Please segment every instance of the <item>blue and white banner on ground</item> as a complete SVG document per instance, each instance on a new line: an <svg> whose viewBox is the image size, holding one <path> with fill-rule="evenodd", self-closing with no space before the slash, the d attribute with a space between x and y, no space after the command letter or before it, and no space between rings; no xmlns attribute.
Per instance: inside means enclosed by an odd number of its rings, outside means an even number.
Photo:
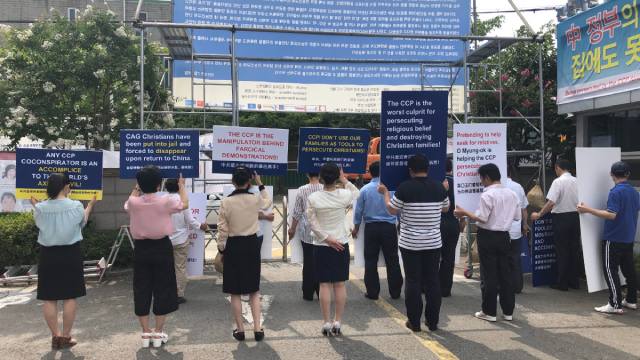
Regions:
<svg viewBox="0 0 640 360"><path fill-rule="evenodd" d="M77 200L90 200L95 196L98 200L102 200L102 193L103 153L98 151L64 150L46 149L18 148L16 152L16 164L17 168L16 181L16 198L21 199L29 199L33 197L39 200L47 199L46 189L48 179L51 173L66 173L71 181L71 190L70 198Z"/></svg>
<svg viewBox="0 0 640 360"><path fill-rule="evenodd" d="M154 165L161 169L163 178L178 178L181 173L184 178L197 178L199 169L199 132L195 130L128 130L120 130L120 178L126 179L135 178L137 172L145 166Z"/></svg>
<svg viewBox="0 0 640 360"><path fill-rule="evenodd" d="M507 127L505 123L484 123L480 124L453 124L453 174L456 205L472 212L477 211L480 197L484 189L477 171L480 166L490 163L498 165L502 179L507 177Z"/></svg>
<svg viewBox="0 0 640 360"><path fill-rule="evenodd" d="M541 286L548 286L557 283L557 269L555 244L553 236L552 219L551 215L547 214L542 218L534 222L531 233L533 246L532 247L532 282L534 287Z"/></svg>
<svg viewBox="0 0 640 360"><path fill-rule="evenodd" d="M531 249L529 245L529 240L527 236L526 236L521 239L520 246L521 273L532 273L532 264Z"/></svg>
<svg viewBox="0 0 640 360"><path fill-rule="evenodd" d="M438 181L443 181L445 174L445 168L447 140L447 124L448 120L447 99L448 93L444 91L382 91L382 106L380 130L381 142L381 181L387 186L390 191L394 191L400 183L410 178L406 161L412 156L419 153L426 155L430 163L429 176Z"/></svg>
<svg viewBox="0 0 640 360"><path fill-rule="evenodd" d="M232 173L234 168L238 166L243 166L262 175L285 175L287 170L288 154L288 129L280 129L226 126L213 126L213 143L212 156L214 173Z"/></svg>
<svg viewBox="0 0 640 360"><path fill-rule="evenodd" d="M187 272L188 276L202 276L204 269L205 247L205 232L199 229L190 228L188 236L189 244L190 242L187 260ZM203 193L189 193L189 209L193 218L197 220L200 223L206 223L207 207L207 195Z"/></svg>
<svg viewBox="0 0 640 360"><path fill-rule="evenodd" d="M610 173L611 164L621 160L621 148L576 148L575 152L576 158L576 173L579 201L584 203L593 208L606 210L609 190L614 186ZM581 240L588 291L593 292L608 289L603 273L602 250L602 238L604 231L604 220L589 214L580 214L580 220Z"/></svg>
<svg viewBox="0 0 640 360"><path fill-rule="evenodd" d="M298 171L302 173L318 172L321 166L326 163L331 162L336 164L343 169L344 173L359 174L364 174L366 170L368 149L370 138L369 130L363 129L327 128L308 128L299 128Z"/></svg>

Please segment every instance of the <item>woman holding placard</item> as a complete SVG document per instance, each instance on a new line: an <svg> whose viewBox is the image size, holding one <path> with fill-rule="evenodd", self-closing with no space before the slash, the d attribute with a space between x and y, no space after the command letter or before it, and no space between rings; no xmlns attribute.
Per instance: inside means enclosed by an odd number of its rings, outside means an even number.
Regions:
<svg viewBox="0 0 640 360"><path fill-rule="evenodd" d="M38 280L37 299L44 301L43 306L44 317L52 335L52 349L70 348L77 344L76 340L71 337L72 326L75 319L77 306L76 298L86 296L82 255L79 242L83 239L81 229L87 222L89 216L96 202L95 196L85 208L81 202L69 199L68 196L71 191L69 178L66 174L52 173L49 177L46 191L49 199L40 203L32 197L31 202L35 209L34 218L36 225L39 229L38 241L40 245L38 269ZM63 301L63 328L61 333L58 324L57 301Z"/></svg>
<svg viewBox="0 0 640 360"><path fill-rule="evenodd" d="M142 347L149 347L151 343L155 347L160 347L168 341L168 335L163 330L167 314L175 311L178 307L176 275L174 266L173 247L169 237L175 232L171 216L188 208L188 198L182 176L178 179L179 197L157 194L161 187L162 177L160 170L154 166L146 166L136 174L137 184L124 206L130 217L130 232L135 241L133 285L135 313L138 317L142 330ZM149 313L152 306L155 317L156 328L151 329L149 325Z"/></svg>
<svg viewBox="0 0 640 360"><path fill-rule="evenodd" d="M347 211L359 194L358 189L346 179L343 172L336 164L328 163L322 166L319 173L320 179L323 184L323 190L315 192L309 196L308 201L307 217L314 239L315 274L320 286L319 298L324 322L322 332L324 336L341 334L341 319L346 303L346 291L345 282L349 277L349 269L350 255L348 243L352 232L346 227L345 218ZM330 315L332 288L335 296L335 315L332 322ZM344 189L337 188L338 181L343 185Z"/></svg>
<svg viewBox="0 0 640 360"><path fill-rule="evenodd" d="M232 334L237 341L245 341L245 334L242 314L241 295L249 294L254 328L254 339L261 342L264 338L264 331L261 326L260 294L259 290L260 284L261 258L260 254L262 241L257 235L259 225L258 220L258 212L267 210L271 205L271 201L259 175L244 167L238 167L233 170L232 180L235 190L221 202L218 218L218 234L217 241L218 251L223 254L224 263L223 280L223 292L231 295L231 305L236 327ZM260 196L256 196L249 191L252 178L259 187Z"/></svg>

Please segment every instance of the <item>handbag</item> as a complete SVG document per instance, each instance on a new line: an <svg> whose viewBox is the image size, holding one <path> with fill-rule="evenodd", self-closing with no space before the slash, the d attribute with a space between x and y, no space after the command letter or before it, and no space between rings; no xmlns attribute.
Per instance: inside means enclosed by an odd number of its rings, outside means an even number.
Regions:
<svg viewBox="0 0 640 360"><path fill-rule="evenodd" d="M221 274L223 273L224 261L224 255L221 253L219 251L214 259L214 262L213 262L215 270Z"/></svg>

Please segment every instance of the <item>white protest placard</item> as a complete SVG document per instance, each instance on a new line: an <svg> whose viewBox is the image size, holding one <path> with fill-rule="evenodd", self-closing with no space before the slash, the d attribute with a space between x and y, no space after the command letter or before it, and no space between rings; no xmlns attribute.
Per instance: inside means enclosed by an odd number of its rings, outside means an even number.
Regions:
<svg viewBox="0 0 640 360"><path fill-rule="evenodd" d="M496 164L500 170L501 177L507 179L507 126L503 123L485 123L483 124L454 124L453 133L454 150L453 155L453 167L454 185L456 205L474 213L478 209L479 201L483 188L477 171L480 166L490 163Z"/></svg>
<svg viewBox="0 0 640 360"><path fill-rule="evenodd" d="M272 253L273 243L273 224L271 221L263 220L259 220L259 227L257 235L258 237L262 236L263 238L261 250L261 259L272 259L273 255ZM230 195L235 189L235 187L231 185L224 185L223 190L223 196L226 197ZM269 195L272 202L273 200L273 186L265 186L265 189ZM253 186L248 190L256 196L258 196L259 190L257 186ZM273 208L272 206L263 213L266 215L273 213Z"/></svg>
<svg viewBox="0 0 640 360"><path fill-rule="evenodd" d="M276 129L224 126L213 126L213 133L212 155L214 173L231 173L236 166L244 166L263 175L286 175L288 156L288 129Z"/></svg>
<svg viewBox="0 0 640 360"><path fill-rule="evenodd" d="M303 227L299 226L296 228L296 232L293 237L289 239L289 243L291 248L291 263L303 264L303 250L301 242L300 232ZM291 226L293 217L293 212L295 207L295 203L297 199L297 195L298 189L288 189L287 217L287 221L290 227Z"/></svg>
<svg viewBox="0 0 640 360"><path fill-rule="evenodd" d="M621 148L576 148L576 173L579 201L584 203L593 208L600 209L606 209L609 190L614 186L610 173L611 164L621 160ZM589 214L580 214L580 222L581 238L588 292L596 292L607 288L602 269L602 240L604 225L604 220Z"/></svg>
<svg viewBox="0 0 640 360"><path fill-rule="evenodd" d="M188 276L202 276L204 268L205 244L205 232L199 229L189 229L188 240L190 244L187 259L187 272ZM189 208L193 217L200 223L204 223L206 218L207 199L206 194L200 193L189 193Z"/></svg>

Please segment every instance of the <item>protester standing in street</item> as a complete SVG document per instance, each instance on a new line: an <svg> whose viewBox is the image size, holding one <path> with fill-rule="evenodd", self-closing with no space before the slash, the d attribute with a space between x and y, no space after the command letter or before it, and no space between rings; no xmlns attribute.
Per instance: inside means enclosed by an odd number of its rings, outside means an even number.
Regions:
<svg viewBox="0 0 640 360"><path fill-rule="evenodd" d="M314 250L313 239L306 214L308 201L309 196L313 193L322 190L323 186L320 182L318 173L307 173L308 183L298 188L297 194L292 216L291 224L288 230L288 234L290 241L295 236L297 231L301 242L303 253L302 286L303 300L312 301L314 297L314 293L319 295L319 284L315 277L314 254Z"/></svg>
<svg viewBox="0 0 640 360"><path fill-rule="evenodd" d="M319 299L324 323L321 330L324 336L331 335L341 335L341 323L346 303L346 289L345 282L349 277L349 270L350 254L348 242L351 234L346 225L345 218L347 211L352 205L359 193L358 189L346 179L342 171L336 164L326 163L321 167L319 175L324 188L308 196L307 218L313 235L314 243L315 271L316 278L320 285ZM331 319L331 292L332 288L335 299L335 316ZM339 181L345 189L336 188Z"/></svg>
<svg viewBox="0 0 640 360"><path fill-rule="evenodd" d="M400 298L403 282L398 253L398 240L396 224L397 218L388 212L384 199L378 192L380 165L379 161L369 165L369 172L373 179L361 189L354 211L354 228L351 235L356 238L361 224L364 222L364 248L365 268L364 281L366 289L365 297L374 300L378 299L380 291L380 285L378 273L378 264L379 254L381 250L386 263L388 285L391 298L395 299Z"/></svg>
<svg viewBox="0 0 640 360"><path fill-rule="evenodd" d="M513 191L517 196L521 213L521 220L514 221L509 232L511 243L511 250L509 258L510 267L513 278L514 293L518 294L521 293L523 288L523 278L521 258L522 242L528 242L527 235L529 231L528 222L527 224L528 216L527 208L529 204L523 187L518 183L512 180L510 173L504 183L504 186ZM511 168L509 168L508 173L512 172Z"/></svg>
<svg viewBox="0 0 640 360"><path fill-rule="evenodd" d="M142 347L149 347L151 343L155 347L160 347L168 341L169 337L164 330L166 315L177 310L178 306L177 297L177 287L172 243L169 236L175 233L171 216L188 208L188 198L182 177L178 178L179 198L173 196L156 194L161 189L162 177L160 169L154 166L146 166L136 174L137 185L132 191L124 206L130 217L130 231L135 243L133 285L135 313L138 317L142 330ZM149 324L149 313L152 306L155 317L156 328L151 328Z"/></svg>
<svg viewBox="0 0 640 360"><path fill-rule="evenodd" d="M78 343L71 335L72 327L76 317L77 303L76 299L86 295L83 264L80 242L83 238L81 230L87 222L90 214L96 202L95 196L84 209L81 202L69 199L68 196L71 191L69 178L67 174L53 173L48 177L46 192L49 199L40 203L32 197L31 202L35 209L34 216L35 224L39 229L38 242L40 246L38 268L37 299L43 301L43 311L45 320L51 332L53 349L71 348ZM58 312L57 305L58 301L63 301L63 327L61 332L58 325Z"/></svg>
<svg viewBox="0 0 640 360"><path fill-rule="evenodd" d="M428 177L429 161L425 155L417 154L408 159L408 166L411 179L404 182L399 185L392 199L386 185L380 184L378 190L384 197L388 211L393 215L400 214L400 228L399 245L402 257L405 274L405 302L408 320L405 325L412 331L417 332L421 331L420 322L422 316L423 302L422 296L423 290L426 296L425 313L425 323L430 331L438 330L439 315L441 303L441 292L439 280L439 267L442 243L440 228L442 213L449 210L449 200L447 196L447 190L444 185Z"/></svg>
<svg viewBox="0 0 640 360"><path fill-rule="evenodd" d="M459 220L454 216L455 202L453 175L453 165L451 159L447 159L446 168L447 195L450 203L449 210L442 214L441 224L442 244L441 256L439 274L441 293L442 297L450 297L452 288L456 253L455 253L459 239L460 233L464 228L465 224L464 219Z"/></svg>
<svg viewBox="0 0 640 360"><path fill-rule="evenodd" d="M478 170L481 182L485 188L480 199L479 209L473 213L457 206L454 212L457 217L467 217L478 225L477 237L478 251L480 260L482 299L482 311L476 312L475 316L480 319L492 322L496 321L498 292L504 320L512 321L515 304L515 294L513 288L513 279L509 265L509 256L511 249L511 242L509 231L514 221L521 220L521 208L517 197L514 192L500 183L501 175L498 167L493 162L481 166Z"/></svg>
<svg viewBox="0 0 640 360"><path fill-rule="evenodd" d="M640 195L628 181L632 169L624 162L620 161L613 164L610 173L615 185L609 192L606 210L594 209L581 202L577 208L578 212L589 214L605 219L602 248L603 270L609 291L609 302L605 305L594 309L603 313L623 314L623 307L633 310L637 310L637 280L634 262L634 254L633 250L640 207ZM620 269L626 279L627 289L626 299L622 299L622 292L619 275Z"/></svg>
<svg viewBox="0 0 640 360"><path fill-rule="evenodd" d="M206 223L199 223L193 216L190 209L186 209L171 216L174 228L174 233L169 236L173 246L173 250L177 287L178 304L186 303L185 294L185 290L188 282L187 271L187 259L189 250L190 242L188 238L190 229L199 229L205 232L208 228ZM178 179L167 179L165 182L165 190L175 198L179 199L179 190Z"/></svg>
<svg viewBox="0 0 640 360"><path fill-rule="evenodd" d="M555 166L555 170L557 177L553 182L547 194L547 201L540 211L532 213L531 219L535 221L551 212L552 216L552 225L556 254L558 274L557 282L551 288L563 291L567 291L569 287L576 289L580 288L578 276L580 271L580 222L579 215L576 209L578 202L577 180L570 172L571 163L564 159L557 159Z"/></svg>
<svg viewBox="0 0 640 360"><path fill-rule="evenodd" d="M257 234L259 226L258 218L259 212L267 210L272 203L259 175L253 173L245 167L238 167L233 170L232 181L235 189L229 196L222 200L218 220L218 235L217 239L218 251L223 254L224 263L223 280L223 292L231 295L231 307L236 326L232 334L237 341L245 341L244 323L242 313L241 295L249 294L249 299L253 320L255 341L262 341L265 335L261 323L260 285L261 263L261 249L262 243ZM260 190L259 196L251 193L249 189L253 179Z"/></svg>

